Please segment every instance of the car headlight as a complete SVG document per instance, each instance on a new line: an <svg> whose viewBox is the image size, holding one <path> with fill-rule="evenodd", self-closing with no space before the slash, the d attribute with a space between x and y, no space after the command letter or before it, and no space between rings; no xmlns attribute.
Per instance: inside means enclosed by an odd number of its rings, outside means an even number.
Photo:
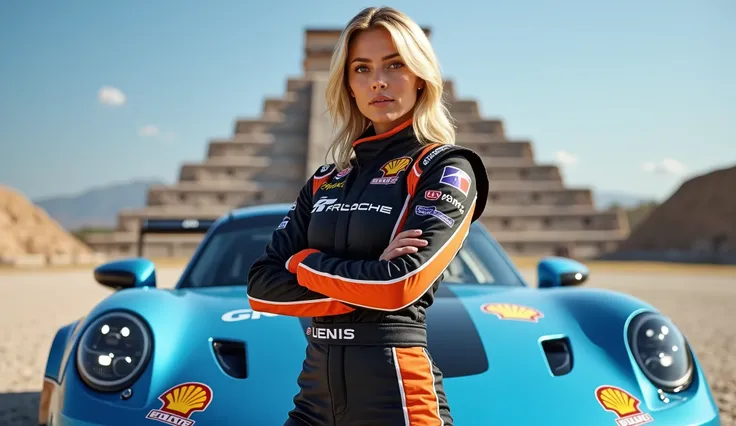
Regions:
<svg viewBox="0 0 736 426"><path fill-rule="evenodd" d="M628 334L629 344L633 355L640 368L647 378L656 386L664 391L671 392L678 392L686 388L692 382L694 370L693 362L689 346L684 336L676 326L668 318L656 313L647 312L636 316L632 321L629 327Z"/></svg>
<svg viewBox="0 0 736 426"><path fill-rule="evenodd" d="M131 385L139 376L145 368L149 360L152 349L152 340L150 330L144 322L134 315L124 312L111 312L103 315L92 322L85 330L80 339L76 355L77 368L83 381L93 389L103 392L114 392L122 390Z"/></svg>

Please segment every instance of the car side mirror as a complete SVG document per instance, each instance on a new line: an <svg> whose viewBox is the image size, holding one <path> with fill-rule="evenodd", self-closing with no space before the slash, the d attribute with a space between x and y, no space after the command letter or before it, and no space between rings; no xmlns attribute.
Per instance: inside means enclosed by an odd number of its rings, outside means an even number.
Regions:
<svg viewBox="0 0 736 426"><path fill-rule="evenodd" d="M561 257L544 257L538 264L537 270L538 276L538 288L546 288L572 286L581 285L588 278L590 273L588 268L583 264L572 259Z"/></svg>
<svg viewBox="0 0 736 426"><path fill-rule="evenodd" d="M94 277L97 282L105 286L116 290L120 290L129 288L156 287L156 281L155 264L150 260L143 258L132 258L108 262L97 267L94 271Z"/></svg>

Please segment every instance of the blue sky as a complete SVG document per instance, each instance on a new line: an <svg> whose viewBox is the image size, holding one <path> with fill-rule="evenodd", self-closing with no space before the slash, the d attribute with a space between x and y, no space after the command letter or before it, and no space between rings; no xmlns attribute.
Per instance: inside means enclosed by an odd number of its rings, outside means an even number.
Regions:
<svg viewBox="0 0 736 426"><path fill-rule="evenodd" d="M263 2L224 0L185 2L168 0L112 2L81 0L72 2L3 2L0 6L0 118L0 183L19 189L31 198L70 193L112 182L153 177L175 182L182 162L204 160L209 139L230 137L235 119L259 116L264 98L283 94L288 76L300 76L305 27L341 27L365 5L382 5L351 1L293 1ZM736 163L736 2L732 0L665 0L598 2L587 0L454 1L397 1L390 3L433 30L432 40L446 77L454 80L460 97L478 99L484 117L503 119L510 138L532 140L537 161L547 163L574 158L574 164L562 161L562 173L568 185L666 198L689 176ZM115 87L125 95L125 102L117 107L101 103L97 95L102 87ZM159 129L155 137L140 134L147 125Z"/></svg>

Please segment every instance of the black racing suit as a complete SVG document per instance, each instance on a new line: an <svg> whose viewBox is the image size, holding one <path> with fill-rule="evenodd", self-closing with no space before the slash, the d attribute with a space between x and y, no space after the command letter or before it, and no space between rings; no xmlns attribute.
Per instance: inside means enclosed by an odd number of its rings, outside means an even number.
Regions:
<svg viewBox="0 0 736 426"><path fill-rule="evenodd" d="M442 381L442 376L427 350L425 311L432 303L443 273L464 242L471 222L480 216L486 204L488 180L481 158L471 150L452 145L422 145L415 137L410 121L378 136L371 126L353 145L355 153L351 168L339 173L333 164L323 166L308 180L281 226L276 230L263 255L253 264L249 274L248 295L253 310L302 317L312 317L311 327L307 329L308 345L302 371L298 379L300 391L294 398L295 407L289 414L287 425L453 425ZM387 261L378 259L399 231L420 228L429 244L413 254L406 254Z"/></svg>

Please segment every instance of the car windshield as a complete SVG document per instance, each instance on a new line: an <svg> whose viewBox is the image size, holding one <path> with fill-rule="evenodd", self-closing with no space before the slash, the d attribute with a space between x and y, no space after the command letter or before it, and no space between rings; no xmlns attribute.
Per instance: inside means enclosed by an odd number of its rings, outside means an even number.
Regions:
<svg viewBox="0 0 736 426"><path fill-rule="evenodd" d="M282 220L285 215L264 215L232 220L217 227L207 239L180 286L180 288L247 285L248 270L255 260L262 255L276 227ZM468 284L515 286L523 286L524 284L490 238L486 230L476 223L472 227L463 247L447 269L442 284L460 283Z"/></svg>

